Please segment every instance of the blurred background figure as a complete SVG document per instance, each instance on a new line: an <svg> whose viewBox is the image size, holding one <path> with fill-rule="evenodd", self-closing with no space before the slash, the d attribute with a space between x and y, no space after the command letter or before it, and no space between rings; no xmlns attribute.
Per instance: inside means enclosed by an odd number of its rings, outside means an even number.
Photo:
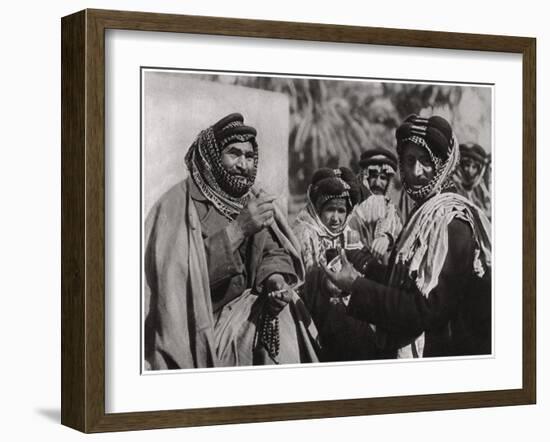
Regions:
<svg viewBox="0 0 550 442"><path fill-rule="evenodd" d="M489 184L490 182L490 157L480 145L475 143L465 143L460 145L460 162L454 177L457 192L468 199L484 211L486 216L491 220L491 197Z"/></svg>
<svg viewBox="0 0 550 442"><path fill-rule="evenodd" d="M359 162L360 170L359 176L363 200L355 209L350 221L350 226L359 232L363 244L368 247L375 258L382 263L387 263L390 252L402 228L402 222L395 206L388 194L389 189L397 170L397 158L392 152L386 149L379 148L369 150L363 153Z"/></svg>

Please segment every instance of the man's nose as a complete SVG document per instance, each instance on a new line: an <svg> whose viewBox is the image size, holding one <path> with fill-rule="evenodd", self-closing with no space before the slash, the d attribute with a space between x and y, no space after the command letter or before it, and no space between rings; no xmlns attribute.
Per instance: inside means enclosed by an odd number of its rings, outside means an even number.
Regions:
<svg viewBox="0 0 550 442"><path fill-rule="evenodd" d="M416 161L414 167L414 175L417 177L419 177L423 175L423 169L422 164L418 161Z"/></svg>
<svg viewBox="0 0 550 442"><path fill-rule="evenodd" d="M237 162L236 161L236 166L241 170L246 170L246 160L244 156L239 156Z"/></svg>

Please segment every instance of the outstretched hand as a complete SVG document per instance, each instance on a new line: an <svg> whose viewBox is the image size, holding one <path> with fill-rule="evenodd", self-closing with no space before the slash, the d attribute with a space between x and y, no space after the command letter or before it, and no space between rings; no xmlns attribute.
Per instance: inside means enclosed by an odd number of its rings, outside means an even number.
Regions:
<svg viewBox="0 0 550 442"><path fill-rule="evenodd" d="M329 280L341 290L345 292L350 292L353 283L358 277L362 276L352 265L348 260L344 249L340 249L340 258L342 266L340 271L336 272L331 270L323 263L320 263L325 273Z"/></svg>

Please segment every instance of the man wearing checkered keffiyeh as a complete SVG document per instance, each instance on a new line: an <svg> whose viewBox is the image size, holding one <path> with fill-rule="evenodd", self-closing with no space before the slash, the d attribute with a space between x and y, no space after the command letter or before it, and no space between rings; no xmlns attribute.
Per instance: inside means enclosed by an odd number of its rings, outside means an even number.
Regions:
<svg viewBox="0 0 550 442"><path fill-rule="evenodd" d="M303 303L294 290L303 275L303 266L290 228L274 203L275 197L253 188L258 165L258 147L255 128L245 125L242 114L235 113L227 116L199 133L185 157L190 176L166 192L153 207L147 218L145 228L145 303L145 368L150 370L311 362L317 362L317 331Z"/></svg>
<svg viewBox="0 0 550 442"><path fill-rule="evenodd" d="M326 270L327 275L340 289L352 291L347 313L376 325L401 342L397 357L427 357L490 354L492 350L491 247L490 223L481 209L455 192L452 175L459 161L459 147L449 122L440 117L422 118L412 114L396 131L399 166L405 191L416 202L416 207L397 241L390 265L389 279L382 283L360 276L348 262L338 274Z"/></svg>
<svg viewBox="0 0 550 442"><path fill-rule="evenodd" d="M359 176L365 195L364 199L355 209L350 221L350 226L360 233L362 242L370 249L376 259L381 263L387 264L391 250L402 228L402 223L396 207L388 195L389 190L397 168L397 159L394 154L386 149L379 148L366 150L361 156L359 163L361 170Z"/></svg>

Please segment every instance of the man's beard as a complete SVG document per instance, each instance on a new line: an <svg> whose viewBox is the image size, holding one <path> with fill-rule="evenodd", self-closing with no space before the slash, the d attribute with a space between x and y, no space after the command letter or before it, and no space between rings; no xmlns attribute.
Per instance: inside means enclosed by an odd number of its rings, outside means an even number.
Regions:
<svg viewBox="0 0 550 442"><path fill-rule="evenodd" d="M463 172L463 184L464 188L468 189L468 190L472 188L474 185L479 176L479 174L477 174L473 176L472 177Z"/></svg>
<svg viewBox="0 0 550 442"><path fill-rule="evenodd" d="M377 182L371 179L370 181L366 176L362 181L363 186L367 189L370 194L375 195L386 195L386 192L389 187L389 181L386 186L382 188L378 185L375 183ZM372 180L372 185L371 183Z"/></svg>
<svg viewBox="0 0 550 442"><path fill-rule="evenodd" d="M371 186L370 189L372 194L377 195L385 195L387 187L385 188L381 188L378 186Z"/></svg>
<svg viewBox="0 0 550 442"><path fill-rule="evenodd" d="M229 172L223 165L219 164L219 170L215 172L216 179L221 188L230 195L234 197L241 197L247 193L255 182L257 168L255 166L252 171L246 175Z"/></svg>
<svg viewBox="0 0 550 442"><path fill-rule="evenodd" d="M462 179L462 184L463 188L467 190L471 190L474 186L480 179L481 172L475 173L473 176L465 171L465 170L461 168L460 171L461 171Z"/></svg>
<svg viewBox="0 0 550 442"><path fill-rule="evenodd" d="M472 180L464 179L462 184L465 190L471 190L473 188L474 182L476 180Z"/></svg>

